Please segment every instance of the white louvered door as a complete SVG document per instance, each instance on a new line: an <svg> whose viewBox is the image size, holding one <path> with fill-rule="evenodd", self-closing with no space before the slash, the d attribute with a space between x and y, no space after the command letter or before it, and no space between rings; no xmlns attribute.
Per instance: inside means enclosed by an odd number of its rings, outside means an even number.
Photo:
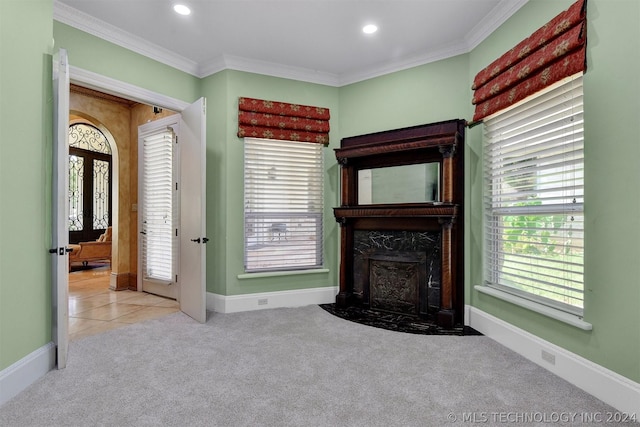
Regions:
<svg viewBox="0 0 640 427"><path fill-rule="evenodd" d="M176 268L178 256L178 224L177 155L176 132L180 116L173 116L140 126L138 139L140 160L139 175L139 241L140 267L139 276L143 291L179 300Z"/></svg>

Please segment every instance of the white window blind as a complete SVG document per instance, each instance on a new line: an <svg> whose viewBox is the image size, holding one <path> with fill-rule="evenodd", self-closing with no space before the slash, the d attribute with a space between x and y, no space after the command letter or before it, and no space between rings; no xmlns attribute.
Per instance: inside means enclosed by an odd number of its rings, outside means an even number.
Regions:
<svg viewBox="0 0 640 427"><path fill-rule="evenodd" d="M176 248L176 240L174 230L174 219L177 212L176 193L173 173L175 160L174 133L170 128L143 138L143 174L144 196L142 210L143 218L142 222L143 228L142 250L144 278L166 281L173 281L174 273L174 263Z"/></svg>
<svg viewBox="0 0 640 427"><path fill-rule="evenodd" d="M485 284L576 314L581 314L583 309L584 180L583 173L584 154L583 145L583 99L582 74L567 79L509 109L484 120L485 128L485 239L487 246L485 272Z"/></svg>
<svg viewBox="0 0 640 427"><path fill-rule="evenodd" d="M244 212L245 234L244 242L245 268L247 272L307 269L321 267L323 262L323 188L324 176L322 144L313 143L244 138Z"/></svg>

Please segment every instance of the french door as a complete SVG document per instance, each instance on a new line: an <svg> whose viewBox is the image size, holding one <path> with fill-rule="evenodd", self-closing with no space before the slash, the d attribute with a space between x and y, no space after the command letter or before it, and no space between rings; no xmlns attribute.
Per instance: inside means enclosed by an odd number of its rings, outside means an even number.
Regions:
<svg viewBox="0 0 640 427"><path fill-rule="evenodd" d="M206 321L206 233L206 154L205 133L206 100L201 98L181 111L179 115L172 116L140 126L138 142L139 152L139 200L138 215L139 220L138 289L176 299L182 311L201 323Z"/></svg>
<svg viewBox="0 0 640 427"><path fill-rule="evenodd" d="M69 239L70 243L96 240L106 229L111 223L112 191L112 163L110 154L70 147L69 152ZM73 125L70 129L70 136L78 131ZM92 127L84 125L89 129Z"/></svg>
<svg viewBox="0 0 640 427"><path fill-rule="evenodd" d="M174 299L179 299L177 271L179 219L178 214L179 207L177 130L179 125L179 116L170 116L139 127L138 141L140 165L139 170L139 218L141 279L143 291Z"/></svg>

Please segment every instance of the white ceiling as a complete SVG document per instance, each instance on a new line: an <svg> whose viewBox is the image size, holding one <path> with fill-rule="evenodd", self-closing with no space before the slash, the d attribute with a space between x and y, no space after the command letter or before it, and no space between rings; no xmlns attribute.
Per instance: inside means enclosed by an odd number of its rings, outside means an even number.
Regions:
<svg viewBox="0 0 640 427"><path fill-rule="evenodd" d="M234 69L336 86L348 84L468 52L476 46L529 0L175 0L54 0L54 19L132 50L199 77L203 77L224 69ZM186 4L193 10L191 16L180 16L173 11L172 5L178 2ZM366 35L360 30L366 23L375 23L380 30L372 35Z"/></svg>

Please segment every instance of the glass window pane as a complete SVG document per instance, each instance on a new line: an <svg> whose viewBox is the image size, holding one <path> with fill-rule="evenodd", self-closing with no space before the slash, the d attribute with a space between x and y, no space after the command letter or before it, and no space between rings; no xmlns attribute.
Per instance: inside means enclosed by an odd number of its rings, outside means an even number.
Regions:
<svg viewBox="0 0 640 427"><path fill-rule="evenodd" d="M93 229L96 230L106 229L109 224L109 162L100 160L94 159L93 166L94 164L93 171L94 176L93 183Z"/></svg>
<svg viewBox="0 0 640 427"><path fill-rule="evenodd" d="M84 158L70 154L69 159L69 231L80 231L84 229L83 220L83 195L84 175L83 171L84 165Z"/></svg>

